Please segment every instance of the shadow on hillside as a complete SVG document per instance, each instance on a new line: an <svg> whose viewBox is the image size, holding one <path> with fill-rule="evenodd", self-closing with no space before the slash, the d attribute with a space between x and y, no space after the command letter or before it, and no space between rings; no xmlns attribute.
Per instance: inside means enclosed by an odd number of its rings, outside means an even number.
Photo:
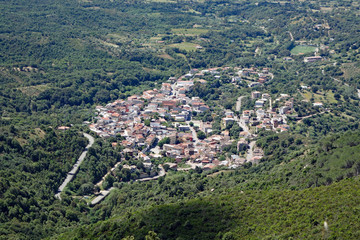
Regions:
<svg viewBox="0 0 360 240"><path fill-rule="evenodd" d="M202 200L192 200L185 203L157 206L145 211L138 215L131 217L129 226L126 230L122 229L121 237L132 235L137 239L144 239L145 235L150 231L155 231L161 239L207 239L221 239L223 234L229 231L235 223L231 217L231 207L228 207L224 204L219 203L212 200L208 201Z"/></svg>

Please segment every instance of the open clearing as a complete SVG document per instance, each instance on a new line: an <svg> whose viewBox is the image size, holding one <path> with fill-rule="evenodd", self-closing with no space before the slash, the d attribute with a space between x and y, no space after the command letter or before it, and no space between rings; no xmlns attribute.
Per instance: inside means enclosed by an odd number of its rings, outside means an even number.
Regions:
<svg viewBox="0 0 360 240"><path fill-rule="evenodd" d="M196 50L196 46L198 46L198 44L191 43L187 42L183 42L183 43L174 44L168 45L171 47L178 48L182 50L189 51L194 51Z"/></svg>
<svg viewBox="0 0 360 240"><path fill-rule="evenodd" d="M293 55L297 55L309 53L315 52L315 51L317 47L311 46L298 46L294 47L291 51L292 56Z"/></svg>

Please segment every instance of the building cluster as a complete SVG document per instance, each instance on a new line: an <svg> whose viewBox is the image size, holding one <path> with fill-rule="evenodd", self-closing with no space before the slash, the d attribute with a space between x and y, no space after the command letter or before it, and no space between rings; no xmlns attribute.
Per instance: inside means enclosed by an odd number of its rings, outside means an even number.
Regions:
<svg viewBox="0 0 360 240"><path fill-rule="evenodd" d="M196 97L188 98L185 93L190 90L194 84L193 79L188 74L178 79L170 77L169 82L163 83L161 89L156 89L145 91L140 95L134 95L129 97L125 100L117 100L104 106L97 106L96 110L98 114L95 123L90 124L90 129L102 137L122 136L122 142L113 142L113 148L118 145L122 146L124 153L143 161L145 167L151 167L151 158L165 156L174 158L177 163L187 161L198 165L206 169L210 169L218 165L229 165L227 161L219 161L217 157L223 148L232 144L228 131L225 131L218 135L213 135L201 140L197 138L197 134L193 127L195 127L202 131L208 135L212 130L212 126L211 122L194 121L194 126L189 126L193 113L202 113L210 109L200 98ZM167 141L162 145L162 149L159 148L156 143L166 138ZM195 72L190 72L193 77Z"/></svg>
<svg viewBox="0 0 360 240"><path fill-rule="evenodd" d="M254 68L247 68L245 69L239 70L238 73L239 76L247 79L251 79L251 81L248 81L248 86L250 87L254 87L265 83L272 79L272 75L269 71L269 68L264 68L261 70Z"/></svg>
<svg viewBox="0 0 360 240"><path fill-rule="evenodd" d="M286 131L290 128L286 123L286 115L293 113L293 109L294 99L287 94L280 94L280 97L275 100L274 103L279 102L280 107L276 109L272 107L272 100L270 95L266 93L262 93L258 91L253 91L250 97L255 100L255 104L254 109L246 110L243 111L240 120L242 123L247 125L251 128L255 129L256 132L261 129L277 131L280 132Z"/></svg>

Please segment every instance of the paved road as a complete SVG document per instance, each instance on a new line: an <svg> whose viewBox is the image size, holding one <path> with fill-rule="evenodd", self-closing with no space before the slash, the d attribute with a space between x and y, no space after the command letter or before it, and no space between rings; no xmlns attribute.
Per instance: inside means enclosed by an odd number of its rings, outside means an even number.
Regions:
<svg viewBox="0 0 360 240"><path fill-rule="evenodd" d="M301 117L297 117L300 118L296 120L298 120L297 125L299 123L304 119L310 118L314 116L319 115L326 113L331 112L330 110L328 111L323 111L319 113L315 113L307 116Z"/></svg>
<svg viewBox="0 0 360 240"><path fill-rule="evenodd" d="M245 96L241 96L237 99L236 106L236 111L240 111L241 107L241 102L242 98L246 97Z"/></svg>
<svg viewBox="0 0 360 240"><path fill-rule="evenodd" d="M246 159L248 163L254 156L253 151L253 150L256 143L256 141L251 141L249 144L249 149L247 151ZM240 120L237 116L234 117L235 121L239 124L239 126L243 128L243 131L248 132L246 133L251 134L247 125L241 121Z"/></svg>
<svg viewBox="0 0 360 240"><path fill-rule="evenodd" d="M234 116L235 121L237 122L239 126L244 130L242 131L248 132L246 133L251 134L247 125L243 122L236 116Z"/></svg>
<svg viewBox="0 0 360 240"><path fill-rule="evenodd" d="M113 187L109 188L111 189L105 190L100 191L100 195L98 195L95 199L91 201L91 204L92 206L97 204L103 200L110 192L110 191L114 189Z"/></svg>
<svg viewBox="0 0 360 240"><path fill-rule="evenodd" d="M253 154L253 149L255 145L256 141L251 141L249 144L249 150L247 152L246 158L247 162L251 162L249 161L254 157Z"/></svg>
<svg viewBox="0 0 360 240"><path fill-rule="evenodd" d="M198 142L199 144L199 138L198 140L197 134L194 128L192 127L190 127L191 133L192 131L193 139L195 142L195 146Z"/></svg>
<svg viewBox="0 0 360 240"><path fill-rule="evenodd" d="M99 195L94 199L91 201L90 205L93 206L101 202L114 188L115 187L108 188L110 189L100 191L100 195ZM135 180L141 182L146 181L155 180L163 176L165 176L166 173L165 170L162 165L159 165L160 170L159 174L153 177L139 179Z"/></svg>
<svg viewBox="0 0 360 240"><path fill-rule="evenodd" d="M202 165L201 163L192 163L191 161L187 161L186 164L191 166L187 168L177 168L178 171L187 171L191 169L195 169L196 167L200 167L201 169Z"/></svg>
<svg viewBox="0 0 360 240"><path fill-rule="evenodd" d="M289 30L288 32L290 36L292 42L293 40L294 42L294 38L293 35Z"/></svg>
<svg viewBox="0 0 360 240"><path fill-rule="evenodd" d="M135 180L138 181L142 182L145 181L155 180L163 176L165 176L166 173L165 170L162 165L159 165L160 170L159 174L153 177L144 178Z"/></svg>
<svg viewBox="0 0 360 240"><path fill-rule="evenodd" d="M56 192L55 197L61 200L61 196L60 195L61 193L69 182L73 179L79 168L79 167L85 158L89 148L93 145L95 139L90 135L86 133L83 133L84 136L89 139L89 144L86 146L85 151L83 151L78 160L74 165L72 169L67 175L66 179L64 181L60 186L58 189L57 194Z"/></svg>

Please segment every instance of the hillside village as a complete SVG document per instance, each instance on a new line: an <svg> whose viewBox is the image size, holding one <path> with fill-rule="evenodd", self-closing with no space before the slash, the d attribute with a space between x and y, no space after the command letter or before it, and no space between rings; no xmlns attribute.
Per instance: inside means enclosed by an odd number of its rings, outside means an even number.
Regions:
<svg viewBox="0 0 360 240"><path fill-rule="evenodd" d="M101 137L105 138L121 136L122 141L112 142L113 147L119 147L125 155L142 161L147 169L152 169L153 165L151 159L167 157L175 161L167 164L173 169L184 170L199 167L206 171L218 166L225 166L231 168L236 168L247 162L258 163L263 155L262 150L256 147L253 139L261 129L281 132L289 130L287 123L287 115L294 113L294 99L287 94L280 94L278 98L272 100L270 94L252 90L251 98L255 103L254 108L243 111L239 118L233 111L224 109L221 123L222 131L218 134L213 134L213 122L204 122L193 117L197 115L212 110L200 97L188 97L186 92L190 92L195 83L206 84L206 80L200 78L205 75L212 75L215 79L221 77L222 73L229 68L213 68L200 71L194 69L179 78L171 77L168 82L162 84L160 89L147 90L140 95L133 95L124 100L117 100L104 106L96 106L97 113L96 122L90 125L90 129L95 132ZM271 80L273 76L266 67L260 71L252 69L236 69L237 76L231 78L232 84L245 83L250 87ZM238 124L242 130L237 141L231 138L227 127L234 124ZM232 146L236 144L238 154L220 158L221 154L225 148ZM242 149L247 149L246 155L239 154ZM179 167L179 165L186 163L186 167ZM273 108L274 103L279 107Z"/></svg>

